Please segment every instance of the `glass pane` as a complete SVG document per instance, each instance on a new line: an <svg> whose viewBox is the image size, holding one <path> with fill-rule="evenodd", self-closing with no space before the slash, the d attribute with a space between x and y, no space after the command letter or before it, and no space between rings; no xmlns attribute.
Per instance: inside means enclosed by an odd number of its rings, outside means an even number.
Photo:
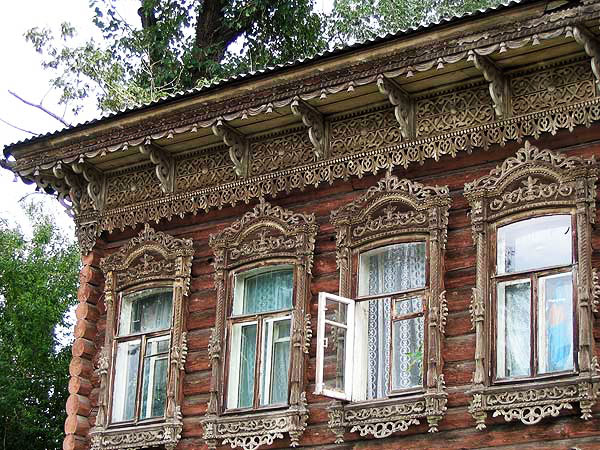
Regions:
<svg viewBox="0 0 600 450"><path fill-rule="evenodd" d="M245 323L241 324L235 324L232 328L232 347L230 357L228 392L228 408L245 408L252 407L254 398L255 366L257 338L257 326L255 322L249 324Z"/></svg>
<svg viewBox="0 0 600 450"><path fill-rule="evenodd" d="M572 248L571 215L555 215L553 216L542 216L513 223L499 228L497 234L497 270L498 274L523 271L537 268L572 264Z"/></svg>
<svg viewBox="0 0 600 450"><path fill-rule="evenodd" d="M290 268L283 270L276 270L260 273L242 278L243 292L236 291L234 303L234 315L262 313L280 310L291 309L293 302L293 272Z"/></svg>
<svg viewBox="0 0 600 450"><path fill-rule="evenodd" d="M398 390L410 388L422 385L424 336L424 317L416 317L416 318L394 321L393 324L393 346L392 353L393 357L392 376L392 390Z"/></svg>
<svg viewBox="0 0 600 450"><path fill-rule="evenodd" d="M326 298L326 311L325 316L326 320L332 321L340 324L347 325L347 315L348 305L344 303L334 300L330 298Z"/></svg>
<svg viewBox="0 0 600 450"><path fill-rule="evenodd" d="M326 340L324 350L323 373L323 382L325 389L333 390L343 393L345 389L345 348L347 332L345 328L326 322L325 325L325 338Z"/></svg>
<svg viewBox="0 0 600 450"><path fill-rule="evenodd" d="M288 389L288 377L290 354L290 342L291 320L288 319L273 321L265 321L265 330L263 342L263 352L261 374L261 405L278 404L287 403Z"/></svg>
<svg viewBox="0 0 600 450"><path fill-rule="evenodd" d="M122 342L117 345L113 394L112 415L112 422L119 422L131 420L135 419L136 397L140 348L140 339L134 341Z"/></svg>
<svg viewBox="0 0 600 450"><path fill-rule="evenodd" d="M554 275L539 279L538 335L539 369L540 373L546 373L573 370L574 366L573 349L573 315L572 294L573 286L571 272L566 274Z"/></svg>
<svg viewBox="0 0 600 450"><path fill-rule="evenodd" d="M164 416L166 401L166 394L168 371L168 355L170 340L168 336L164 336L148 340L146 344L146 353L144 359L143 381L142 394L142 407L140 417L141 419Z"/></svg>
<svg viewBox="0 0 600 450"><path fill-rule="evenodd" d="M367 387L366 398L367 400L387 397L389 393L389 387L391 336L391 303L390 299L378 299L368 301L368 324L366 340L367 358ZM361 332L357 332L357 336L360 336Z"/></svg>
<svg viewBox="0 0 600 450"><path fill-rule="evenodd" d="M413 297L396 301L395 316L402 316L416 313L420 313L423 311L423 307L421 297Z"/></svg>
<svg viewBox="0 0 600 450"><path fill-rule="evenodd" d="M136 333L146 333L171 328L172 310L172 289L149 289L141 292L128 295L123 298L120 318L119 335L124 335Z"/></svg>
<svg viewBox="0 0 600 450"><path fill-rule="evenodd" d="M497 378L507 378L525 376L530 375L530 328L531 324L530 303L531 288L529 280L516 280L498 284L497 301Z"/></svg>
<svg viewBox="0 0 600 450"><path fill-rule="evenodd" d="M359 290L359 296L380 294L396 292L423 287L425 286L426 263L425 258L425 242L414 242L392 245L372 250L361 254L360 259Z"/></svg>

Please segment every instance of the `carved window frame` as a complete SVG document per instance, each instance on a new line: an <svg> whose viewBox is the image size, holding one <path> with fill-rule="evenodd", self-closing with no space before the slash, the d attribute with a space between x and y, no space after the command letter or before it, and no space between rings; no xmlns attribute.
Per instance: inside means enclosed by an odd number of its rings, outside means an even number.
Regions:
<svg viewBox="0 0 600 450"><path fill-rule="evenodd" d="M465 196L470 204L473 239L477 251L476 286L473 290L470 309L472 325L476 335L475 366L469 411L475 420L477 430L484 430L488 412L494 417L502 416L506 422L518 420L530 426L549 416L557 416L562 409L572 409L574 403L579 402L582 420L591 419L591 409L597 399L600 386L600 371L594 351L593 324L593 313L597 308L596 273L592 270L591 251L592 225L595 220L596 185L598 170L594 159L587 160L579 157L568 157L554 151L537 149L527 141L522 148L487 175L465 185ZM576 253L579 259L573 263L574 281L578 290L572 301L576 316L574 329L578 370L571 374L519 381L505 385L492 383L492 356L493 338L491 276L495 230L498 224L509 220L552 213L566 213L575 218Z"/></svg>
<svg viewBox="0 0 600 450"><path fill-rule="evenodd" d="M261 197L259 205L219 233L211 236L209 244L214 253L215 285L217 295L216 322L211 334L209 346L209 358L212 368L212 378L207 412L202 421L204 430L203 437L209 449L215 449L219 442L248 450L253 450L263 445L270 445L277 439L282 439L285 433L289 434L292 447L296 447L307 425L308 415L305 391L305 367L311 339L310 296L309 282L312 269L315 240L318 228L314 214L309 215L301 214L267 203ZM294 272L294 301L292 315L289 400L287 407L227 413L224 405L227 344L226 327L228 316L228 307L233 298L233 275L249 268L282 264L292 265Z"/></svg>
<svg viewBox="0 0 600 450"><path fill-rule="evenodd" d="M448 212L451 201L448 188L444 186L428 186L405 179L399 179L388 172L385 177L358 199L331 213L331 220L337 232L337 263L340 274L339 296L352 298L354 270L352 261L358 261L358 252L368 244L384 244L408 237L419 236L424 237L427 243L429 282L424 296L426 305L425 336L427 361L422 392L381 399L349 403L336 402L329 410L329 426L336 436L336 443L342 443L345 431L358 432L363 436L370 434L377 438L384 438L397 431L404 431L411 425L418 425L421 419L427 419L430 432L435 432L446 411L447 396L442 369L443 363L441 350L447 315L447 306L443 281L444 254L447 237ZM393 209L394 204L403 208L398 212Z"/></svg>
<svg viewBox="0 0 600 450"><path fill-rule="evenodd" d="M92 450L109 450L124 449L133 450L160 446L168 450L173 450L180 439L183 425L180 407L182 379L187 351L186 334L184 327L184 298L188 295L194 249L192 241L188 239L178 239L165 233L155 231L146 223L140 234L129 241L117 252L103 259L100 264L105 280L104 294L106 311L106 322L105 341L98 358L96 371L100 380L100 387L98 397L98 411L94 428L90 432ZM111 391L114 361L113 346L117 324L120 301L116 301L123 293L157 286L172 286L173 298L173 315L170 336L169 367L167 389L167 400L164 419L152 423L135 425L128 425L111 424L108 415L112 392Z"/></svg>

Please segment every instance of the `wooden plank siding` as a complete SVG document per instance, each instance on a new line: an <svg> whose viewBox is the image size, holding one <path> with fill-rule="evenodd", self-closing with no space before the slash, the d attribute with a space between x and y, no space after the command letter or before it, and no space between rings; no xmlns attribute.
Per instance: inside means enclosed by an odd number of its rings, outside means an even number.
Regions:
<svg viewBox="0 0 600 450"><path fill-rule="evenodd" d="M443 350L444 372L448 393L448 411L440 423L438 433L427 433L427 423L422 423L385 439L361 438L358 434L346 433L344 444L334 444L335 436L327 427L327 409L332 399L314 395L316 341L317 296L320 291L338 292L338 272L336 266L335 232L330 220L330 212L354 200L375 184L383 174L337 182L329 186L297 192L266 201L298 212L315 214L319 225L310 289L313 336L305 375L307 382L306 392L310 414L307 428L300 442L301 447L326 450L415 449L507 449L511 448L534 449L600 449L600 405L595 406L592 421L582 421L577 407L563 412L556 418L546 418L536 425L527 426L518 421L507 423L501 418L489 418L486 431L476 431L474 421L467 410L470 397L466 392L470 387L474 364L475 335L471 328L469 313L471 290L475 285L475 248L472 241L468 204L463 195L464 184L486 174L523 145L517 143L442 159L394 171L395 175L430 185L449 185L452 201L449 218L444 277L449 313ZM186 323L189 349L182 386L184 427L178 450L204 449L200 420L206 410L210 380L210 368L207 348L211 329L215 323L216 293L213 281L212 252L208 244L209 236L228 226L254 206L242 204L167 222L163 220L155 228L173 235L193 239L195 249L190 293L186 301ZM128 230L109 234L103 233L102 240L85 260L79 297L88 303L77 309L82 318L105 311L101 294L102 282L98 264L100 258L116 250L140 230ZM534 145L588 158L595 155L600 159L600 125L531 141ZM593 234L593 267L600 267L600 230L597 224ZM104 341L105 316L99 314L94 341L98 349ZM93 374L92 407L90 425L93 426L97 402L98 380ZM600 356L600 316L596 314L594 326L596 352ZM82 348L81 367L73 368L74 372L85 371L90 358ZM260 448L289 448L288 436L269 447ZM90 330L81 330L82 336L89 340ZM595 222L600 225L600 208Z"/></svg>

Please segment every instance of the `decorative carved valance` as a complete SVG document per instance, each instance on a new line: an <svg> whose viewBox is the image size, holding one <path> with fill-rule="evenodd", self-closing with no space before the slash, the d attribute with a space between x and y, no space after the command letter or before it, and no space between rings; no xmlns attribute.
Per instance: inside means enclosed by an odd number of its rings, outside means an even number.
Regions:
<svg viewBox="0 0 600 450"><path fill-rule="evenodd" d="M548 150L540 150L526 141L522 148L487 175L465 185L465 193L471 208L473 240L477 249L477 275L470 308L472 324L476 334L475 364L470 411L477 423L477 429L484 429L487 413L492 411L493 417L502 416L507 421L518 419L527 424L533 424L545 417L558 415L561 409L571 409L573 403L579 402L583 419L591 419L591 408L598 396L600 374L594 352L594 340L592 335L594 290L591 257L591 225L595 220L596 182L599 170L594 159L586 160L579 157L570 157ZM578 268L576 272L577 300L575 305L577 313L578 371L575 376L542 381L536 380L509 386L494 386L490 377L492 350L491 285L489 281L492 269L490 251L491 227L500 219L527 211L559 211L574 210L576 225Z"/></svg>
<svg viewBox="0 0 600 450"><path fill-rule="evenodd" d="M402 236L421 236L426 239L429 253L429 286L426 293L427 314L426 325L428 360L426 366L424 394L343 405L339 403L330 408L329 425L337 437L337 442L341 442L345 431L358 431L363 436L370 434L378 438L386 437L397 431L404 431L411 425L420 424L419 419L426 419L429 424L429 431L434 433L446 410L447 397L442 370L441 348L448 310L443 285L443 261L447 234L448 212L451 201L448 188L444 186L428 186L405 179L399 179L389 173L359 199L331 213L331 220L337 231L337 261L340 272L340 295L352 298L352 278L356 270L353 265L360 247L366 244Z"/></svg>
<svg viewBox="0 0 600 450"><path fill-rule="evenodd" d="M238 221L210 238L209 242L215 256L215 286L217 293L216 325L212 332L208 349L212 370L210 398L206 415L203 419L204 439L210 449L215 449L219 442L248 450L253 450L262 445L272 444L275 439L282 439L286 433L290 436L291 446L296 447L307 423L308 417L304 387L304 369L312 335L309 308L309 278L312 267L315 238L318 228L314 215L304 215L267 203L261 198L260 203ZM285 409L278 409L268 412L253 412L223 415L224 407L220 403L225 385L224 372L226 353L225 330L227 303L232 290L230 274L239 268L251 264L270 264L274 261L284 261L293 266L295 274L294 304L292 314L290 369L291 373L289 403Z"/></svg>
<svg viewBox="0 0 600 450"><path fill-rule="evenodd" d="M191 262L194 251L192 241L188 239L178 239L165 233L155 231L146 223L140 234L129 241L117 252L103 259L100 264L105 277L106 332L104 345L98 358L96 371L100 379L100 388L98 396L98 411L94 428L90 431L92 450L126 449L133 450L162 446L169 450L173 450L180 438L183 423L180 410L179 387L187 353L186 333L183 328L183 299L188 294L191 272ZM164 420L155 424L123 427L109 426L108 409L110 402L110 377L113 358L112 349L117 317L117 295L126 288L157 282L172 282L174 311L172 326L170 357L171 364L168 375L167 397Z"/></svg>

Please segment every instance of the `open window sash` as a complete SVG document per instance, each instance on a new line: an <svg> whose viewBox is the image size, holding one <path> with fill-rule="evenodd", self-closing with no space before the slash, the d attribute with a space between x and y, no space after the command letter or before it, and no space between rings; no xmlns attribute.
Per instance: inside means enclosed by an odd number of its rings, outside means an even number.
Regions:
<svg viewBox="0 0 600 450"><path fill-rule="evenodd" d="M319 292L318 305L317 355L316 368L316 384L315 393L343 400L351 400L352 394L354 353L355 305L354 300L323 292Z"/></svg>

